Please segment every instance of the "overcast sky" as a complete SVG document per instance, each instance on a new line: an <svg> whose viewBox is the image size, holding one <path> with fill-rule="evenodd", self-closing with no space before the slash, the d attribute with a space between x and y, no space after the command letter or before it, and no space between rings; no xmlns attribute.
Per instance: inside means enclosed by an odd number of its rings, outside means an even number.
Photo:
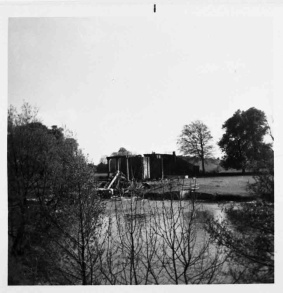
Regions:
<svg viewBox="0 0 283 293"><path fill-rule="evenodd" d="M13 18L9 19L8 68L8 103L20 108L24 100L39 108L39 115L45 125L64 126L75 132L80 146L96 164L103 155L108 155L122 147L139 154L148 153L154 151L159 153L177 151L176 141L184 125L197 119L202 121L210 128L215 144L222 135L222 124L239 109L246 110L252 106L264 111L271 123L273 112L273 20L267 17L238 16L214 17L195 15L182 10L173 17L164 9L156 12L133 17L127 16L104 16L88 18ZM220 156L219 148L215 147L215 157Z"/></svg>

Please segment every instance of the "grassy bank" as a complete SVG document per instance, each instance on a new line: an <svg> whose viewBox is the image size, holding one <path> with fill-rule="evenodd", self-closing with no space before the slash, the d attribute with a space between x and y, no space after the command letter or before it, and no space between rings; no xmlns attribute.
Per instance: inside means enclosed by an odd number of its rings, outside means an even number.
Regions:
<svg viewBox="0 0 283 293"><path fill-rule="evenodd" d="M195 193L191 193L187 190L189 190L190 183L192 183L192 179L186 179L174 180L161 182L153 182L149 183L151 188L145 192L144 197L148 199L156 199L154 200L163 199L176 199L180 198L180 194L186 198L194 196L199 200L216 201L248 201L253 199L254 197L249 194L247 190L247 185L250 183L254 183L254 180L252 176L232 176L230 177L213 177L197 178L197 183L198 187L199 187Z"/></svg>

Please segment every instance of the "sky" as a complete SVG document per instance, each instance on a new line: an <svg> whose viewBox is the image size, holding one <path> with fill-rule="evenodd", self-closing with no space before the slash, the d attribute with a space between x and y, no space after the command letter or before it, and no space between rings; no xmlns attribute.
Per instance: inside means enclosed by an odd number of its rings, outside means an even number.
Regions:
<svg viewBox="0 0 283 293"><path fill-rule="evenodd" d="M74 133L79 145L95 164L99 163L101 157L117 151L121 146L137 154L178 152L177 140L184 126L196 120L202 120L210 129L215 147L214 157L222 156L216 144L223 134L222 124L239 109L246 110L252 106L265 112L271 125L273 120L273 25L272 18L243 15L210 16L206 15L197 15L181 9L177 14L171 15L168 10L157 7L157 12L132 16L106 15L83 18L76 17L64 18L49 17L45 18L10 18L8 25L8 103L20 108L24 101L39 108L39 116L45 125L50 126L66 127Z"/></svg>

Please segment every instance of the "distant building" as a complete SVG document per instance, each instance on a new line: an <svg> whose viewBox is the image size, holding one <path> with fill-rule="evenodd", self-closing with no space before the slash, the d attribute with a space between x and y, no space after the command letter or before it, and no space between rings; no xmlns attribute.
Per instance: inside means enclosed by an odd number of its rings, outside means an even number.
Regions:
<svg viewBox="0 0 283 293"><path fill-rule="evenodd" d="M173 154L158 154L154 153L150 154L144 154L144 156L138 155L122 156L120 155L107 157L108 171L108 176L113 173L119 170L125 174L128 180L135 179L141 180L144 179L161 179L176 176L186 175L195 176L199 173L199 166L194 165L188 162L181 157L176 156L174 151Z"/></svg>

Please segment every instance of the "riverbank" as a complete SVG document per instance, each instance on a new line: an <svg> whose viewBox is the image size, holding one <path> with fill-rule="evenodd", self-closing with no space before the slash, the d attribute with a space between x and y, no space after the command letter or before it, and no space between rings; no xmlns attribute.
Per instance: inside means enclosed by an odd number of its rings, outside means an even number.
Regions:
<svg viewBox="0 0 283 293"><path fill-rule="evenodd" d="M144 199L153 200L176 200L183 199L185 200L192 199L209 202L223 202L227 201L244 202L251 201L255 199L257 197L248 195L249 196L245 196L234 194L214 194L195 192L170 191L172 192L156 193L158 192L148 192L144 194Z"/></svg>

